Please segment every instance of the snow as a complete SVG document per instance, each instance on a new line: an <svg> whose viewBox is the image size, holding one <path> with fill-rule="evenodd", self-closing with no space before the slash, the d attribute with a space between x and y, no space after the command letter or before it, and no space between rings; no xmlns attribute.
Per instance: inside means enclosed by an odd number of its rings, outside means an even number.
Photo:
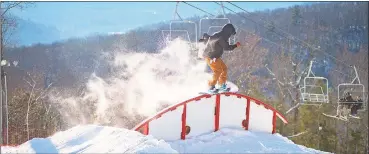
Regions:
<svg viewBox="0 0 369 154"><path fill-rule="evenodd" d="M182 130L181 127L181 116L175 116L182 114L183 108L183 106L179 106L176 111L175 109L174 111L164 115L162 115L160 119L156 119L151 122L150 125L149 131L153 134L156 134L153 136L157 138L159 137L166 140L174 140L180 137L179 136L178 134L180 134ZM172 128L170 129L166 129L164 132L162 128Z"/></svg>
<svg viewBox="0 0 369 154"><path fill-rule="evenodd" d="M220 128L233 127L231 128L237 127L240 125L245 118L246 112L245 114L246 106L247 106L244 99L235 99L232 97L220 97L220 107L219 126Z"/></svg>
<svg viewBox="0 0 369 154"><path fill-rule="evenodd" d="M150 136L144 136L138 132L125 129L111 127L91 125L80 125L65 131L59 132L48 138L35 138L15 148L7 147L1 149L2 153L149 153L178 153L171 148L169 144L162 140L158 140Z"/></svg>
<svg viewBox="0 0 369 154"><path fill-rule="evenodd" d="M168 141L158 140L149 135L145 136L135 131L120 128L92 125L79 125L65 131L59 132L47 138L35 138L17 147L1 147L1 153L231 153L317 153L326 153L295 144L288 139L278 134L274 134L259 132L253 132L235 128L224 128L218 131L191 137L185 140Z"/></svg>
<svg viewBox="0 0 369 154"><path fill-rule="evenodd" d="M250 129L248 130L262 132L260 131L267 132L272 132L273 128L273 111L271 110L266 110L264 106L258 105L255 103L250 103L249 128ZM250 102L254 102L253 100Z"/></svg>
<svg viewBox="0 0 369 154"><path fill-rule="evenodd" d="M172 147L180 153L325 153L327 152L318 151L313 149L307 148L303 146L294 144L293 142L279 134L274 134L258 132L253 132L247 131L240 129L228 128L224 128L219 131L208 134L195 137L190 139L171 142L168 142Z"/></svg>
<svg viewBox="0 0 369 154"><path fill-rule="evenodd" d="M191 127L191 131L186 137L198 136L199 135L204 133L205 132L212 132L214 129L214 109L215 105L216 95L213 95L212 97L198 101L195 101L187 104L186 122L186 126L187 125Z"/></svg>

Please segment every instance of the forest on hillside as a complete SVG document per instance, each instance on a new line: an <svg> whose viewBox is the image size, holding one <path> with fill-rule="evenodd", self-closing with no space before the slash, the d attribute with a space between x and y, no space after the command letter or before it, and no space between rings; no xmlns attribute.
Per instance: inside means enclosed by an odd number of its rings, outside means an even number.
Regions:
<svg viewBox="0 0 369 154"><path fill-rule="evenodd" d="M365 87L365 94L367 99L368 89L368 2L324 2L326 3L309 4L273 10L258 11L249 13L243 11L236 14L226 10L226 16L237 28L237 34L234 40L242 43L242 47L231 52L224 54L224 60L228 67L230 80L240 87L240 93L252 96L270 104L286 115L289 121L288 126L278 122L277 132L288 137L296 143L324 151L339 153L368 153L368 110L360 112L361 120L353 119L347 122L326 117L321 113L335 114L338 100L337 87L339 83L350 83L355 77L353 66L357 67L359 80ZM38 44L30 46L12 47L4 43L4 59L11 62L18 62L16 66L8 67L3 67L7 77L9 124L9 139L8 144L20 144L35 137L46 137L58 131L68 128L72 125L65 120L64 113L58 111L59 106L49 100L49 93L55 94L76 96L83 95L92 73L106 80L117 71L107 60L112 59L115 52L138 53L149 53L155 55L166 46L166 41L168 37L169 23L160 23L135 29L124 34L91 36L83 38L75 38L50 44ZM329 87L323 90L329 91L329 103L318 106L301 106L293 108L301 102L300 90L308 67L313 59L312 68L314 75L327 78ZM138 116L132 119L127 117L124 112L119 112L114 109L115 120L109 123L102 124L131 128L146 117ZM189 35L182 38L194 41L203 35L195 32L191 23L186 25L177 25L176 29L183 29L189 31ZM96 118L93 112L94 106L81 109L85 113L92 113L79 121L89 123L95 122ZM187 20L198 23L202 17L194 17ZM98 100L89 100L83 104L87 106ZM203 23L204 28L218 23ZM181 33L173 33L172 37L184 35ZM200 27L202 33L207 30Z"/></svg>

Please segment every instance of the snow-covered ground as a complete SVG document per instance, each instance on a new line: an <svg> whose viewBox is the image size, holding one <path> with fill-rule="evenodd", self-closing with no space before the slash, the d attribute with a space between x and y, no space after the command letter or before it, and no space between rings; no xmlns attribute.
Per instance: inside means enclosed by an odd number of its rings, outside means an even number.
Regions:
<svg viewBox="0 0 369 154"><path fill-rule="evenodd" d="M1 147L1 153L232 153L317 153L326 153L295 144L286 138L278 134L261 133L245 131L245 130L225 128L209 134L205 134L184 140L166 142L162 140L158 140L150 136L145 136L135 131L119 128L91 125L80 125L65 131L59 132L48 138L35 138L17 147Z"/></svg>
<svg viewBox="0 0 369 154"><path fill-rule="evenodd" d="M178 153L172 149L168 143L155 139L150 136L145 136L137 132L125 129L92 125L84 125L82 126L77 126L65 131L59 132L48 138L35 138L15 148L2 148L2 153L142 153Z"/></svg>
<svg viewBox="0 0 369 154"><path fill-rule="evenodd" d="M326 153L295 144L290 140L284 137L279 134L274 134L257 132L253 132L237 129L224 128L216 132L199 136L189 139L171 142L168 142L172 147L174 149L180 153Z"/></svg>

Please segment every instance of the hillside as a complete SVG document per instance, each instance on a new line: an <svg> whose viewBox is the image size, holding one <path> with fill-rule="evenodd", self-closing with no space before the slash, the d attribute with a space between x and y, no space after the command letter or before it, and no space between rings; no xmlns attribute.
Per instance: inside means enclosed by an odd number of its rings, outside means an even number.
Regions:
<svg viewBox="0 0 369 154"><path fill-rule="evenodd" d="M268 50L268 58L264 59L263 64L269 64L271 57L274 57L281 52L281 47L269 42L271 41L286 48L288 40L278 35L283 33L279 30L275 30L276 33L271 32L260 24L257 25L252 22L257 21L263 24L262 20L271 21L277 27L291 34L299 39L314 45L315 46L320 46L320 49L334 56L337 56L344 51L343 36L348 27L353 24L358 25L367 25L367 19L365 16L367 13L366 3L359 3L355 5L352 3L320 3L322 4L306 5L299 8L302 22L297 26L292 24L293 8L251 13L251 14L242 13L245 18L231 14L227 15L234 25L238 26L240 33L238 40L242 42L248 41L240 36L249 37L251 32L265 38L261 42L258 47L262 47ZM88 66L94 66L93 61L103 62L98 57L102 52L111 52L118 47L137 52L157 52L164 44L161 30L167 30L169 25L161 24L157 30L146 30L141 28L122 35L106 36L93 36L82 39L73 39L50 45L42 45L45 49L34 51L43 54L49 54L49 57L59 57L61 63L66 63L67 67L57 64L53 70L67 70L72 68L78 66L73 72L86 72L86 74L91 74L93 68L85 68ZM315 71L327 78L330 68L343 64L338 63L330 57L324 56L326 54L317 52L315 57L320 61L324 59L329 62L327 66L316 67ZM311 50L295 42L290 42L289 47L297 57L306 56L306 52ZM11 59L22 59L18 54L23 48L8 49L5 56ZM34 63L29 65L27 62L19 63L20 67L42 65L35 62L45 62L34 59L28 59ZM362 49L365 55L368 38L365 34L359 39L362 43ZM198 23L199 17L188 19ZM96 70L105 72L108 68L103 67ZM33 51L38 45L26 48ZM238 69L231 69L230 71L234 72L238 75ZM365 71L368 68L362 65L361 70ZM363 34L369 33L366 28ZM73 76L84 76L81 74L77 74ZM344 72L348 72L352 70L344 70ZM45 71L45 69L41 69L38 71ZM78 60L71 57L78 57ZM29 71L30 68L23 68ZM348 69L345 65L343 69ZM192 30L188 27L187 30Z"/></svg>
<svg viewBox="0 0 369 154"><path fill-rule="evenodd" d="M16 38L20 38L20 39L16 41L18 45L23 45L28 46L39 43L45 44L49 44L60 39L60 32L54 27L47 26L27 20L19 19L17 25L18 23L17 29L13 32L15 32L14 37Z"/></svg>
<svg viewBox="0 0 369 154"><path fill-rule="evenodd" d="M41 23L37 23L32 21L23 19L15 16L10 15L6 17L10 20L11 24L10 26L6 26L5 35L6 35L5 40L5 46L19 47L22 46L29 46L34 45L40 43L47 44L51 44L51 43L60 39L60 31L56 28L51 26L47 26Z"/></svg>

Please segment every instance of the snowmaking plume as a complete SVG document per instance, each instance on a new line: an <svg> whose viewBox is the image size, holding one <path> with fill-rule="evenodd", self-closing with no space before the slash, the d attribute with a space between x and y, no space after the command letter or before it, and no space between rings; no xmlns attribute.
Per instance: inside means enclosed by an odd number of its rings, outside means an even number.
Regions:
<svg viewBox="0 0 369 154"><path fill-rule="evenodd" d="M126 49L121 49L114 51L110 60L108 60L114 73L107 78L102 78L93 73L87 83L83 94L79 96L67 97L58 96L54 95L50 97L52 101L57 103L59 110L69 121L69 123L77 124L84 123L106 123L114 125L123 125L126 127L133 127L132 121L136 124L140 121L136 117L149 116L154 114L164 106L178 103L196 96L198 92L205 89L210 75L205 72L206 65L204 61L200 60L196 60L196 54L192 54L188 43L179 39L170 43L158 53L132 52L126 52Z"/></svg>

